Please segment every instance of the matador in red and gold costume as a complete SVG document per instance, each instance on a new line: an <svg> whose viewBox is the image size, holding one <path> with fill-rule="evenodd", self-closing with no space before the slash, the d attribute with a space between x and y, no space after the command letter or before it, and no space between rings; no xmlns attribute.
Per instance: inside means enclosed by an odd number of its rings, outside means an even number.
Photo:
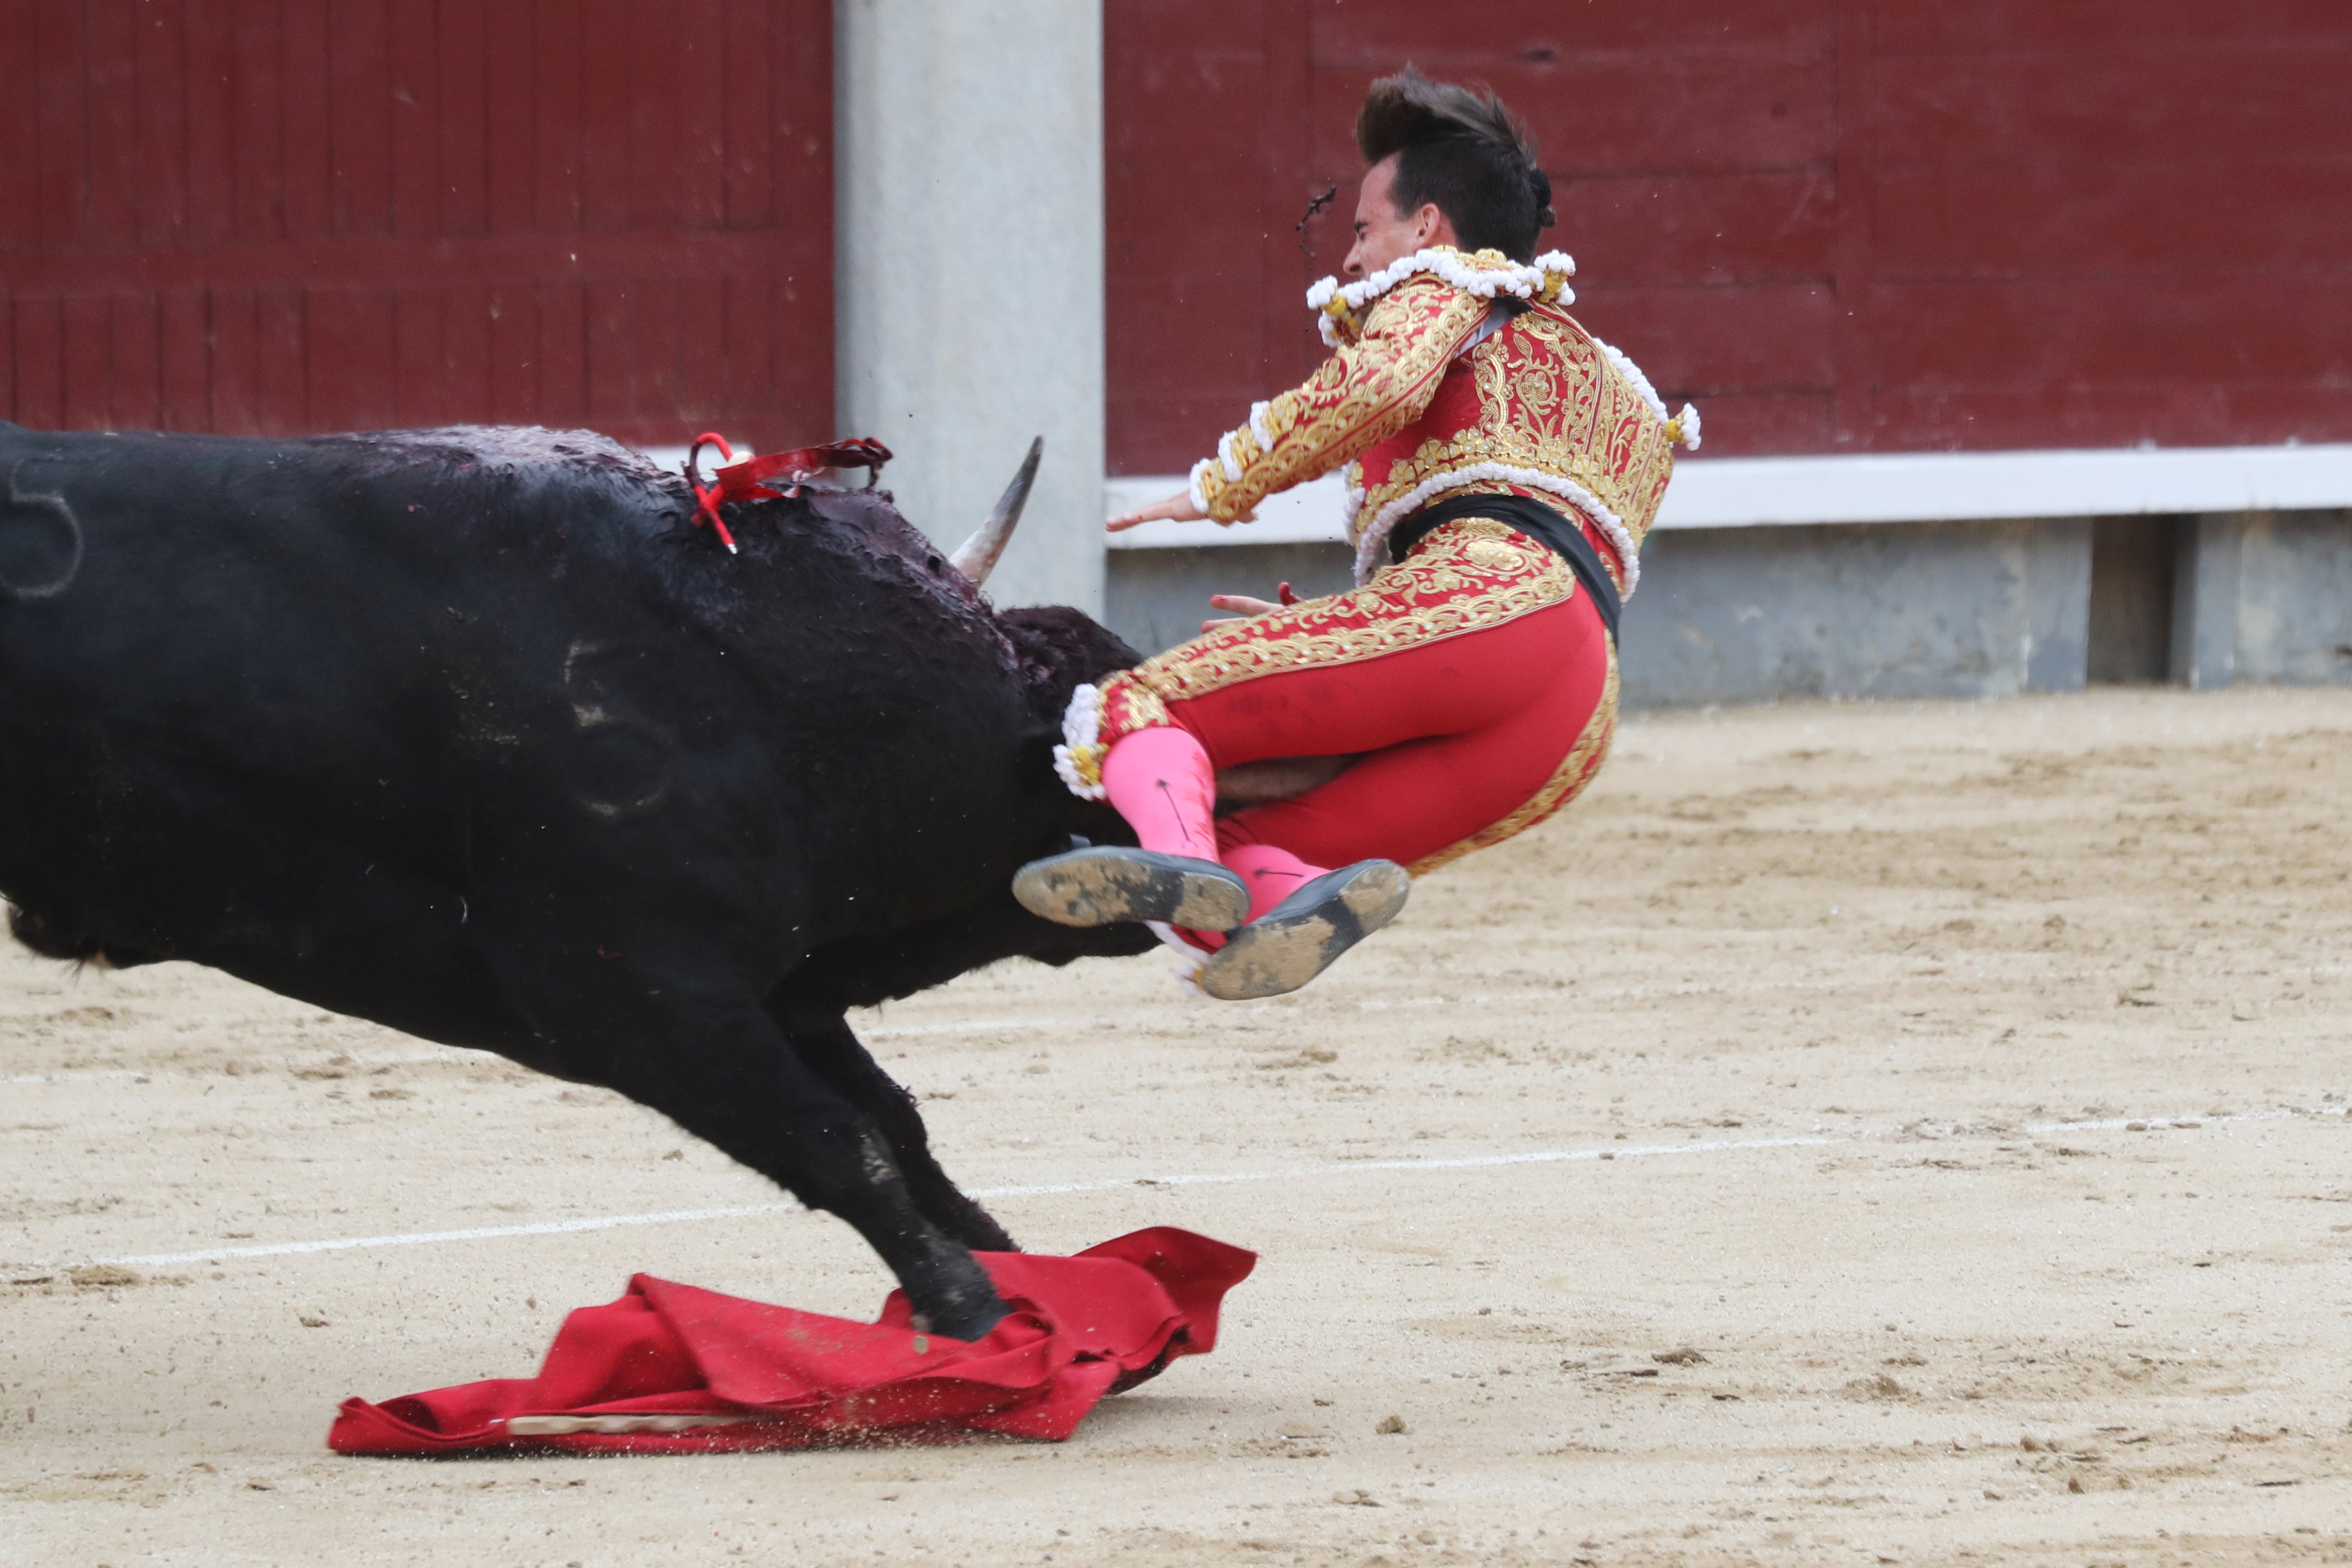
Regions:
<svg viewBox="0 0 2352 1568"><path fill-rule="evenodd" d="M1555 250L1519 262L1499 248L1469 248L1445 195L1469 209L1480 190L1413 174L1416 145L1464 155L1463 101L1472 105L1470 131L1524 151L1526 181L1547 224L1549 185L1500 104L1408 74L1376 85L1358 132L1370 163L1355 255L1419 243L1344 286L1327 278L1307 294L1332 354L1306 383L1258 404L1193 470L1190 492L1143 516L1244 521L1262 499L1345 465L1356 589L1260 609L1076 693L1056 761L1073 791L1111 802L1136 831L1140 848L1084 847L1024 867L1014 892L1033 912L1073 925L1144 919L1204 958L1195 977L1209 995L1235 998L1291 991L1398 912L1412 878L1525 831L1574 800L1606 756L1616 713L1615 622L1673 468L1672 444L1697 444L1696 413L1670 416L1639 369L1568 315L1573 262ZM1216 772L1271 758L1353 759L1306 793L1216 816ZM1364 130L1383 90L1405 100L1402 158Z"/></svg>

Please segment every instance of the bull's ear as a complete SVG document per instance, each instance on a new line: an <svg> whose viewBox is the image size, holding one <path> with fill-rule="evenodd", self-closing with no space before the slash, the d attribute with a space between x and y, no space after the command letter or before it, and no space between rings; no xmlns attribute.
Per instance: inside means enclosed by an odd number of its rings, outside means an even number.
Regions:
<svg viewBox="0 0 2352 1568"><path fill-rule="evenodd" d="M1043 436L1034 438L1024 460L987 520L956 550L950 561L976 587L983 585L1006 546L1024 507L1042 457Z"/></svg>

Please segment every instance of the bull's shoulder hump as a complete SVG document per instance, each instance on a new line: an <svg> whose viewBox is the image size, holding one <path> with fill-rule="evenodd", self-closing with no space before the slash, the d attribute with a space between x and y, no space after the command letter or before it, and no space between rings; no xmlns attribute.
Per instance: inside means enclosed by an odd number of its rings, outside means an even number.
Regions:
<svg viewBox="0 0 2352 1568"><path fill-rule="evenodd" d="M366 432L320 438L380 451L442 455L469 465L499 469L583 467L653 483L673 477L649 457L598 432L528 426L453 425L425 429Z"/></svg>

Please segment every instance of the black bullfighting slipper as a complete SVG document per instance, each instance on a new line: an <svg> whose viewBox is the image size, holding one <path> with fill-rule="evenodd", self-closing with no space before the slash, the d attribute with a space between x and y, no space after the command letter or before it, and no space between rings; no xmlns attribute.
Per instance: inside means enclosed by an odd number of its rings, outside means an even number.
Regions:
<svg viewBox="0 0 2352 1568"><path fill-rule="evenodd" d="M1202 931L1229 931L1246 920L1250 895L1242 877L1215 862L1132 848L1105 846L1079 849L1027 863L1014 876L1012 892L1024 907L1036 915L1069 926L1092 926L1116 923L1157 921Z"/></svg>
<svg viewBox="0 0 2352 1568"><path fill-rule="evenodd" d="M1402 910L1409 894L1410 876L1394 862L1374 859L1331 871L1305 883L1265 915L1233 934L1223 946L1206 959L1194 977L1201 989L1218 999L1248 999L1286 994L1304 987L1356 943L1387 925Z"/></svg>

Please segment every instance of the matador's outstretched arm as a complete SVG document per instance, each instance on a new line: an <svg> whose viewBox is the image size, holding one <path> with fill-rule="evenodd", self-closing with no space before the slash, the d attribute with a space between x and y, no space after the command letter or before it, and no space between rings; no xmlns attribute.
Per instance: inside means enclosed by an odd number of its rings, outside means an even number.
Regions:
<svg viewBox="0 0 2352 1568"><path fill-rule="evenodd" d="M1246 517L1265 497L1321 476L1412 423L1429 406L1449 361L1486 316L1490 303L1426 274L1408 278L1380 297L1364 319L1360 334L1342 343L1306 383L1252 407L1249 421L1220 439L1216 455L1201 461L1192 472L1192 501L1209 517L1223 523Z"/></svg>

